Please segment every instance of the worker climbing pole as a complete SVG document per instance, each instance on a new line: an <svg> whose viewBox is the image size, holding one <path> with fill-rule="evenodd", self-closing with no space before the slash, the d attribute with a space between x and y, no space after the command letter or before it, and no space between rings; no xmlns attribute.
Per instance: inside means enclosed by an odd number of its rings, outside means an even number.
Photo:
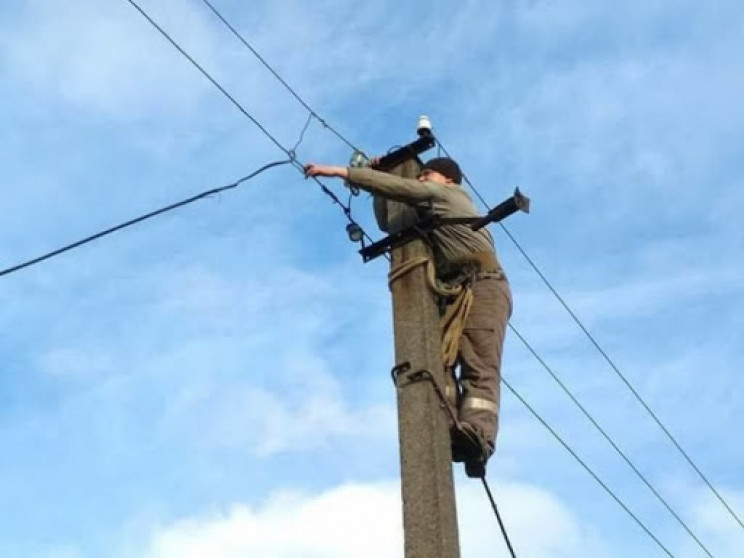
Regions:
<svg viewBox="0 0 744 558"><path fill-rule="evenodd" d="M499 416L499 385L504 326L512 309L508 283L495 255L491 236L482 228L519 210L528 211L530 201L518 192L482 217L475 215L474 205L459 183L464 179L486 208L490 207L450 158L435 158L423 164L417 156L436 145L448 156L446 149L434 138L427 118L419 120L419 139L377 160L369 161L355 146L308 105L208 0L201 0L307 110L307 119L294 146L285 146L134 0L125 0L285 155L286 159L267 164L230 184L214 188L139 216L0 271L0 278L25 269L157 216L235 188L272 168L289 165L309 176L342 176L354 193L361 189L373 192L377 221L389 237L365 247L369 238L353 218L350 203L345 204L316 177L315 183L345 213L350 238L361 243L365 262L384 254L391 260L390 286L393 296L396 360L393 372L398 397L406 557L454 557L459 555L451 460L464 462L467 475L482 480L512 558L515 554L485 478L486 464L494 450ZM741 528L744 523L571 308L508 229L502 226L506 235L659 428ZM350 168L302 165L296 153L313 119L355 151ZM580 410L708 556L713 555L512 324L510 328ZM503 380L508 389L669 557L674 556L655 535L510 384Z"/></svg>
<svg viewBox="0 0 744 558"><path fill-rule="evenodd" d="M378 225L390 236L361 250L366 261L386 252L392 252L390 279L393 302L396 364L392 373L397 388L406 558L449 558L459 556L459 550L451 462L464 462L467 476L484 479L487 461L494 451L499 409L501 355L506 325L512 308L510 288L494 251L493 241L485 226L520 209L527 212L529 201L518 192L484 217L479 216L472 201L461 185L462 174L457 163L449 158L433 158L423 165L417 155L436 144L427 118L421 117L418 129L420 139L366 165L343 167L308 164L305 168L307 176L341 177L353 187L372 192ZM459 363L459 377L454 371Z"/></svg>

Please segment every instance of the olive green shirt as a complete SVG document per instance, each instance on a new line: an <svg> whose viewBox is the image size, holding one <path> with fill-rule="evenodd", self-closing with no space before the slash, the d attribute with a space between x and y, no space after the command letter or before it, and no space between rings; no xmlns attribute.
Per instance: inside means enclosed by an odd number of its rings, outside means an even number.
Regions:
<svg viewBox="0 0 744 558"><path fill-rule="evenodd" d="M435 182L404 178L367 168L349 168L349 181L361 189L380 197L404 203L413 207L420 219L432 214L443 217L470 217L479 216L474 204L467 192L458 183L444 184ZM493 239L485 227L475 232L467 225L445 225L435 229L431 234L434 246L434 254L438 273L446 273L476 253L493 253L495 258ZM388 230L384 223L380 223L383 230ZM382 218L378 211L378 222ZM499 271L501 267L496 258Z"/></svg>

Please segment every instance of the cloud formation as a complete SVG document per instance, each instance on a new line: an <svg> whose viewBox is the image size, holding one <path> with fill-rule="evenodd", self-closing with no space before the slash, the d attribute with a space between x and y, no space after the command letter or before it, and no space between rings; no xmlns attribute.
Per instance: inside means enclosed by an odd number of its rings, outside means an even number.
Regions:
<svg viewBox="0 0 744 558"><path fill-rule="evenodd" d="M273 495L264 505L254 508L238 504L218 514L180 520L162 527L152 534L142 555L147 558L194 558L208 556L231 558L250 556L271 556L277 558L394 557L403 555L399 486L393 482L368 484L345 484L319 494L282 493ZM575 556L588 550L600 550L564 504L546 491L527 485L508 484L496 487L503 510L509 510L506 519L510 534L521 555L537 558L555 558ZM458 502L460 509L461 541L463 556L485 558L503 550L496 522L482 492L471 485L463 486ZM586 555L602 556L601 552Z"/></svg>

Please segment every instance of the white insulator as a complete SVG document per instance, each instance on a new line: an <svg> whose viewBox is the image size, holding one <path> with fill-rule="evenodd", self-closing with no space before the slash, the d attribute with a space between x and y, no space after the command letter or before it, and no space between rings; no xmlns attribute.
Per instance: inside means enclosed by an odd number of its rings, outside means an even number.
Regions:
<svg viewBox="0 0 744 558"><path fill-rule="evenodd" d="M423 115L419 117L417 127L417 132L420 136L429 135L432 133L432 125L430 120L428 116Z"/></svg>

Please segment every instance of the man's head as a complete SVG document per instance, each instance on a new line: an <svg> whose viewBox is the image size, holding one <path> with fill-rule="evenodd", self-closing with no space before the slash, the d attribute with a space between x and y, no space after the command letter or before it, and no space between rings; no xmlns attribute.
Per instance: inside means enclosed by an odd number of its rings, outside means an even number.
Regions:
<svg viewBox="0 0 744 558"><path fill-rule="evenodd" d="M452 159L444 157L439 157L430 160L424 164L418 177L419 181L428 181L437 182L445 184L449 184L453 183L460 184L462 179L462 173L458 164Z"/></svg>

